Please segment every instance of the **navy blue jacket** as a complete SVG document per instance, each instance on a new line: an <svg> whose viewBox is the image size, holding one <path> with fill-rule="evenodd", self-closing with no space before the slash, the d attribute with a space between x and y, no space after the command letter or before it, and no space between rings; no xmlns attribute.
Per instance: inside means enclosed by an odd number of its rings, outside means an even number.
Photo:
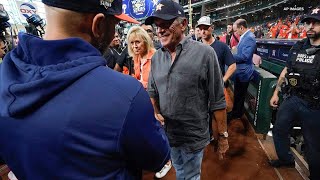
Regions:
<svg viewBox="0 0 320 180"><path fill-rule="evenodd" d="M26 34L20 34L18 47L6 55L0 69L0 155L19 179L27 180L54 179L140 179L142 169L157 171L168 161L170 152L168 142L164 132L154 117L153 109L148 95L140 83L133 78L114 71L105 66L105 61L98 50L86 42L78 38L48 41Z"/></svg>

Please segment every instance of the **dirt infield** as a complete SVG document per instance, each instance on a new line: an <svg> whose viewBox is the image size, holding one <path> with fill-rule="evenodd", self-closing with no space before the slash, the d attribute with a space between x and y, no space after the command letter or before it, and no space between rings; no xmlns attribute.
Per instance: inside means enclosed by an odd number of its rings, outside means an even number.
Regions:
<svg viewBox="0 0 320 180"><path fill-rule="evenodd" d="M201 179L204 180L221 179L228 180L246 180L250 179L267 180L279 179L273 168L267 164L268 159L256 138L254 132L252 128L248 128L246 132L241 120L232 120L228 127L229 133L229 142L230 148L224 160L219 160L217 154L214 150L212 145L208 145L206 149L205 149L202 167ZM166 176L161 179L166 180L171 180L175 179L175 172L173 167ZM145 172L143 178L145 180L154 179L154 173L149 172Z"/></svg>

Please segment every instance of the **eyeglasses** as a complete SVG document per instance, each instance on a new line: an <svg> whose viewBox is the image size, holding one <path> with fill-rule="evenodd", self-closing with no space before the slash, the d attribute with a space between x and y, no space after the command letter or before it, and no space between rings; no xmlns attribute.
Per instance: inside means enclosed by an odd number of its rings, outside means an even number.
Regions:
<svg viewBox="0 0 320 180"><path fill-rule="evenodd" d="M165 20L161 23L157 24L158 23L154 23L155 25L156 26L163 29L169 29L173 24L176 19L171 19L173 20Z"/></svg>

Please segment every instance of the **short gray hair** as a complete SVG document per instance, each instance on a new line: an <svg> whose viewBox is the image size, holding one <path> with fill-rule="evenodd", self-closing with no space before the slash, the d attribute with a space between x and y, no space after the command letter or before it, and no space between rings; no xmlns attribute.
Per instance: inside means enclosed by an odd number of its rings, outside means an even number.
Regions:
<svg viewBox="0 0 320 180"><path fill-rule="evenodd" d="M182 23L185 19L186 21L186 17L177 17L176 20L180 23Z"/></svg>

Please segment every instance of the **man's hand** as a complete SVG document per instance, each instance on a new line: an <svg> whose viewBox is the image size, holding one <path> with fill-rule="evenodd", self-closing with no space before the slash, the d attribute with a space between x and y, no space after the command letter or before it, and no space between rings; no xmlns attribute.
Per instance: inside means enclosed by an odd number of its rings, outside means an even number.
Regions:
<svg viewBox="0 0 320 180"><path fill-rule="evenodd" d="M218 152L219 158L220 160L224 159L226 151L229 149L228 140L227 138L221 137L220 139L219 137L218 144Z"/></svg>
<svg viewBox="0 0 320 180"><path fill-rule="evenodd" d="M155 118L159 121L161 125L164 125L164 117L160 114L155 114Z"/></svg>
<svg viewBox="0 0 320 180"><path fill-rule="evenodd" d="M270 106L274 107L272 108L277 108L278 106L279 99L278 95L274 94L273 94L272 98L270 100Z"/></svg>

